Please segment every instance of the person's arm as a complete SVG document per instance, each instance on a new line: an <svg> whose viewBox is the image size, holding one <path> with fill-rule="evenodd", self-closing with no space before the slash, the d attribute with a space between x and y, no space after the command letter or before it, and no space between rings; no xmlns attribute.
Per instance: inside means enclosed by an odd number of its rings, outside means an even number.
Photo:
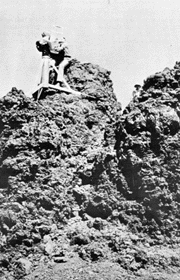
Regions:
<svg viewBox="0 0 180 280"><path fill-rule="evenodd" d="M136 91L133 91L132 94L132 95L134 99L136 95Z"/></svg>
<svg viewBox="0 0 180 280"><path fill-rule="evenodd" d="M44 38L43 36L42 43L47 44L45 43L50 43L50 41L49 36L45 36Z"/></svg>
<svg viewBox="0 0 180 280"><path fill-rule="evenodd" d="M57 42L56 46L55 44L54 46L53 42L50 42L48 43L50 48L50 52L53 54L58 54L63 50L64 50L67 45L65 42L59 43L61 42Z"/></svg>
<svg viewBox="0 0 180 280"><path fill-rule="evenodd" d="M37 41L36 43L36 47L38 50L38 51L42 52L42 45L40 41Z"/></svg>
<svg viewBox="0 0 180 280"><path fill-rule="evenodd" d="M67 44L68 43L65 42L61 43L60 47L58 49L59 53L61 51L66 47L67 47Z"/></svg>

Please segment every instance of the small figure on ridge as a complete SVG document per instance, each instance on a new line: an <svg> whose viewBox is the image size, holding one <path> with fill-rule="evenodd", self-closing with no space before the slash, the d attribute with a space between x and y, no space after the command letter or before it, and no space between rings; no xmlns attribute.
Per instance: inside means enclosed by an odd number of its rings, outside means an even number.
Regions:
<svg viewBox="0 0 180 280"><path fill-rule="evenodd" d="M136 100L139 96L141 92L141 85L137 84L133 87L136 89L132 92L133 98L133 100Z"/></svg>

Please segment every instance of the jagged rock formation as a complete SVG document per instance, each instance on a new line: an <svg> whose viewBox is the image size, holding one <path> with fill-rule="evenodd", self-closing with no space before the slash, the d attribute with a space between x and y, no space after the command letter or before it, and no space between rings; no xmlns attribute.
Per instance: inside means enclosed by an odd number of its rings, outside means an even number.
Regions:
<svg viewBox="0 0 180 280"><path fill-rule="evenodd" d="M108 71L90 63L82 64L73 59L66 73L66 78L72 88L80 92L79 95L51 92L45 93L38 102L26 97L23 92L14 89L0 100L0 179L0 264L2 268L0 272L0 280L24 279L130 279L179 279L180 258L179 235L179 130L179 81L180 65L177 63L174 69L164 71L148 78L145 82L140 97L130 103L121 116L121 107L116 99Z"/></svg>
<svg viewBox="0 0 180 280"><path fill-rule="evenodd" d="M131 225L156 236L158 230L161 239L165 235L174 240L180 236L179 212L180 210L179 198L180 186L179 174L180 158L180 105L179 106L180 96L179 80L180 66L177 62L173 70L166 69L161 73L157 73L153 76L151 76L144 82L143 89L140 96L126 108L120 121L118 150L119 158L119 165L124 177L124 186L128 186L129 195L129 199L137 201L140 206L134 213L138 219L136 227L133 221Z"/></svg>

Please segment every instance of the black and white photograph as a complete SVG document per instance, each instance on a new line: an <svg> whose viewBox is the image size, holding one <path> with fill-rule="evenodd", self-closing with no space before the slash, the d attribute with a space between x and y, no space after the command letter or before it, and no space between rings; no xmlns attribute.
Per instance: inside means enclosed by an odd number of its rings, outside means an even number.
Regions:
<svg viewBox="0 0 180 280"><path fill-rule="evenodd" d="M0 280L180 280L180 275L180 25L180 2L176 0L87 0L0 0Z"/></svg>

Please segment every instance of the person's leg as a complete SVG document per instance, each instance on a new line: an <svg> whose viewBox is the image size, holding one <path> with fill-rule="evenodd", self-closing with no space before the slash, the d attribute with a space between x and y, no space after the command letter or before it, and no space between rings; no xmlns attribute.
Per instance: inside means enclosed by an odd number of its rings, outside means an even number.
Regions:
<svg viewBox="0 0 180 280"><path fill-rule="evenodd" d="M64 83L64 71L65 67L69 64L69 59L67 59L65 58L59 65L58 74L57 79L57 83Z"/></svg>

